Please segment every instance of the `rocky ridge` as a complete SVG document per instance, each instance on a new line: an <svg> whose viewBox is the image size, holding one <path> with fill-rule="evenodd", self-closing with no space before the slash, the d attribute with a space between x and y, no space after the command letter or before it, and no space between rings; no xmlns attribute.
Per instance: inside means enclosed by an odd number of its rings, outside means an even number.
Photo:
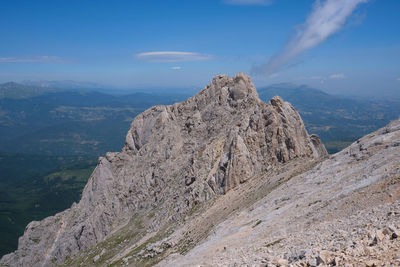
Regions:
<svg viewBox="0 0 400 267"><path fill-rule="evenodd" d="M16 252L6 255L1 259L0 264L7 266L51 266L64 263L70 265L90 263L94 265L117 264L140 264L157 256L156 262L174 252L185 253L206 237L216 223L225 219L236 205L238 209L256 201L262 196L262 189L267 191L279 185L282 181L276 178L280 172L293 175L297 170L310 165L326 156L326 150L316 135L309 136L299 115L290 104L277 97L264 104L258 97L256 89L247 75L240 73L232 78L224 75L216 76L209 85L192 98L170 106L155 106L135 118L126 136L126 143L121 152L106 154L99 162L83 192L81 201L67 210L38 222L31 222L27 227ZM265 185L257 195L247 197L251 201L244 206L241 198L232 201L229 207L215 215L220 198L234 195L239 189L248 187L261 179ZM196 222L196 214L205 208L214 219L188 233L183 230L194 225L185 221ZM268 177L278 170L274 178Z"/></svg>
<svg viewBox="0 0 400 267"><path fill-rule="evenodd" d="M244 209L235 212L214 227L213 233L184 255L172 254L158 266L377 266L400 266L400 260L400 181L400 118L385 127L360 139L344 150L294 176L285 175L287 180ZM259 179L258 183L263 183L264 179ZM250 188L243 188L246 192Z"/></svg>

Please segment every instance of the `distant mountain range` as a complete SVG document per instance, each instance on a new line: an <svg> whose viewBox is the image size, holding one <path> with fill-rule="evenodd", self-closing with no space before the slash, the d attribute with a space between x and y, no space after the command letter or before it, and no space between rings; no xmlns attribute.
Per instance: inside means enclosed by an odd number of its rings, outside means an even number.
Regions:
<svg viewBox="0 0 400 267"><path fill-rule="evenodd" d="M101 92L106 94L119 95L125 95L140 92L146 92L152 94L180 94L183 92L187 92L188 95L192 95L197 91L196 86L190 86L186 88L164 88L156 87L134 88L122 88L109 85L102 84L90 82L82 82L70 80L55 81L45 80L25 80L21 82L22 85L38 87L53 88L75 90L85 90Z"/></svg>
<svg viewBox="0 0 400 267"><path fill-rule="evenodd" d="M21 84L20 84L13 82L7 82L9 83L0 84L0 99L8 98L9 99L20 99L29 98L49 93L52 93L66 91L68 90L62 89L52 88L37 86L28 86Z"/></svg>
<svg viewBox="0 0 400 267"><path fill-rule="evenodd" d="M54 81L44 80L25 80L21 83L24 85L31 86L36 86L50 88L74 89L92 89L103 88L107 87L110 88L110 86L105 86L97 83L89 82L79 82L71 80Z"/></svg>
<svg viewBox="0 0 400 267"><path fill-rule="evenodd" d="M189 95L173 93L154 94L144 93L135 93L121 96L108 94L91 90L67 89L24 85L16 83L0 84L0 151L50 155L101 155L108 151L118 151L123 145L121 141L133 117L152 106L162 104L170 104L185 100ZM330 95L322 91L304 86L299 86L291 84L279 84L257 89L262 101L267 101L277 94L290 103L300 112L308 132L318 134L326 145L329 152L337 152L358 138L385 125L391 120L398 118L400 111L400 101L389 99L373 99L355 98ZM80 85L95 86L96 84L84 83ZM47 86L55 84L45 82ZM76 86L80 84L71 83Z"/></svg>

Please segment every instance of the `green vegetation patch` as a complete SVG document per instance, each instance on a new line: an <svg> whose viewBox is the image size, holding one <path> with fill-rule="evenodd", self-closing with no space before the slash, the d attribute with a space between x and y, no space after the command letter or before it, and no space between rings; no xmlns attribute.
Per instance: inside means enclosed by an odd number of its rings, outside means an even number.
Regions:
<svg viewBox="0 0 400 267"><path fill-rule="evenodd" d="M355 139L351 141L332 141L324 143L325 146L327 150L330 154L333 154L338 152L342 150L352 144L357 138L353 138Z"/></svg>
<svg viewBox="0 0 400 267"><path fill-rule="evenodd" d="M72 258L68 257L65 261L61 266L113 266L114 264L111 265L110 260L116 255L138 241L142 238L144 233L146 232L142 223L141 217L136 215L132 218L128 224L120 229L115 233L111 235L105 240L99 243L93 247L87 250L80 253ZM98 259L94 260L97 255Z"/></svg>
<svg viewBox="0 0 400 267"><path fill-rule="evenodd" d="M83 157L63 157L41 156L7 153L0 153L0 256L4 255L17 249L18 238L24 233L25 228L28 223L34 220L41 220L46 217L50 216L70 207L73 202L79 201L81 193L97 163L97 160ZM41 240L32 241L37 242Z"/></svg>
<svg viewBox="0 0 400 267"><path fill-rule="evenodd" d="M282 239L279 239L265 245L265 247L271 247L275 245L280 243L280 242L284 240L284 238L280 238Z"/></svg>
<svg viewBox="0 0 400 267"><path fill-rule="evenodd" d="M262 222L263 221L258 219L254 225L251 227L254 228L258 226L258 225L262 223Z"/></svg>

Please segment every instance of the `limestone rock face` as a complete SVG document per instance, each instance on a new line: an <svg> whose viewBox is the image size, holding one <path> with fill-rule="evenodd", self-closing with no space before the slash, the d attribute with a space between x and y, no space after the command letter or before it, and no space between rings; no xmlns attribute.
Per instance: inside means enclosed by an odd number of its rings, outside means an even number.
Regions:
<svg viewBox="0 0 400 267"><path fill-rule="evenodd" d="M189 231L193 231L227 209L235 210L214 223L211 234L204 240L196 244L189 252L171 254L156 266L300 266L400 266L400 118L386 126L358 140L345 149L305 168L303 164L295 166L296 171L294 175L288 173L268 174L268 181L265 176L253 178L243 185L220 197L216 203L196 218ZM294 169L287 166L297 162L294 160L278 170L286 172ZM233 201L239 201L239 205L229 207ZM275 186L269 186L274 180L279 183ZM252 197L256 200L251 202L247 201ZM191 223L185 222L186 227Z"/></svg>
<svg viewBox="0 0 400 267"><path fill-rule="evenodd" d="M197 204L213 199L225 194L236 187L276 167L295 159L317 159L326 156L327 152L317 136L307 134L301 118L292 106L276 96L267 103L261 101L253 84L246 74L240 73L232 78L224 75L216 76L211 83L196 95L183 102L168 106L156 106L142 113L135 118L126 136L125 145L120 153L109 153L102 157L83 191L81 200L69 209L39 222L31 222L20 239L17 251L2 257L0 264L8 264L12 266L50 266L64 262L67 257L72 257L100 242L138 216L143 218L153 212L148 224L149 229L156 231L171 221L178 221Z"/></svg>

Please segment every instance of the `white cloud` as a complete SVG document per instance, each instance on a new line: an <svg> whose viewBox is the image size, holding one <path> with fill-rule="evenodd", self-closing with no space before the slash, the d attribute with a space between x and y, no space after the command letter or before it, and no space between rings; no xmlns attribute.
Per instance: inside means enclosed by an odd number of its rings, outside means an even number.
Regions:
<svg viewBox="0 0 400 267"><path fill-rule="evenodd" d="M253 72L261 74L271 74L284 67L291 65L296 60L298 56L310 49L324 42L329 37L339 31L343 26L348 18L353 12L359 4L367 2L369 0L328 0L322 1L316 0L313 6L312 12L308 16L304 24L300 25L297 29L296 33L289 40L282 50L273 56L271 58L268 63L263 65L254 67Z"/></svg>
<svg viewBox="0 0 400 267"><path fill-rule="evenodd" d="M153 51L149 52L146 52L137 54L136 57L139 59L151 62L173 62L194 61L210 60L213 57L210 55L197 53L193 52L171 51Z"/></svg>
<svg viewBox="0 0 400 267"><path fill-rule="evenodd" d="M174 70L179 70L183 69L179 66L175 66L170 69Z"/></svg>
<svg viewBox="0 0 400 267"><path fill-rule="evenodd" d="M60 57L52 56L36 56L34 57L0 57L0 63L62 63L63 61Z"/></svg>
<svg viewBox="0 0 400 267"><path fill-rule="evenodd" d="M343 73L339 73L337 74L333 74L329 76L329 78L334 79L345 79L346 77Z"/></svg>
<svg viewBox="0 0 400 267"><path fill-rule="evenodd" d="M222 1L226 4L231 5L263 5L265 6L269 5L273 3L273 0L226 0Z"/></svg>

